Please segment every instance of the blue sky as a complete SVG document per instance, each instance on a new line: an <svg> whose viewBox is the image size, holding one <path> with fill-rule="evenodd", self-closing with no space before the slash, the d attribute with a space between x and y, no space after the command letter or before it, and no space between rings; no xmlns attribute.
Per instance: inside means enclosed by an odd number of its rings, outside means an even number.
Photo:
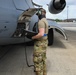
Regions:
<svg viewBox="0 0 76 75"><path fill-rule="evenodd" d="M68 7L68 18L76 18L76 0L66 0L66 7L65 8L61 13L57 14L53 14L49 13L48 8L49 7L45 4L50 4L48 3L52 0L33 0L34 2L38 4L43 5L43 7L47 12L46 16L47 18L56 19L67 19L67 5Z"/></svg>

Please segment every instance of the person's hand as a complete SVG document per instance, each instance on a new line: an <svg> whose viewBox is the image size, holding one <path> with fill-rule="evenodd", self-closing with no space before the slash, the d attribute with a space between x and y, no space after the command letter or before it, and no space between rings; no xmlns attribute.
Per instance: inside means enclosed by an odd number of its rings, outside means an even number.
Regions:
<svg viewBox="0 0 76 75"><path fill-rule="evenodd" d="M31 38L34 39L34 37Z"/></svg>

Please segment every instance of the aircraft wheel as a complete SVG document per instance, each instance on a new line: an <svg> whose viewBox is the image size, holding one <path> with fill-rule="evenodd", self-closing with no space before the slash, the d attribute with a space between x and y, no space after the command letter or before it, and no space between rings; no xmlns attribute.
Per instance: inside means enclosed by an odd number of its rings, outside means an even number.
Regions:
<svg viewBox="0 0 76 75"><path fill-rule="evenodd" d="M53 28L51 29L49 29L48 34L48 46L52 45L54 40L54 37Z"/></svg>

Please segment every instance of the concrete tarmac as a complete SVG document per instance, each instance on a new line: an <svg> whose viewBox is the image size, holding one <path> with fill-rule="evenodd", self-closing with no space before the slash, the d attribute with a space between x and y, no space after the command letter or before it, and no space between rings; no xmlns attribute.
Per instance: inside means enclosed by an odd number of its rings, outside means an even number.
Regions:
<svg viewBox="0 0 76 75"><path fill-rule="evenodd" d="M54 44L52 46L48 46L47 51L47 61L46 59L47 67L47 75L76 75L76 31L72 31L74 30L70 31L67 27L65 28L64 28L66 33L68 37L68 38L67 42L66 40L64 40L63 36L56 32L54 33L55 37ZM32 66L31 68L26 65L26 61L25 50L25 46L24 44L21 44L17 45L12 45L12 46L8 52L0 59L0 75L35 75L34 70L34 69ZM28 61L31 66L33 63L32 58L33 60L33 46L28 46L26 47L27 53Z"/></svg>

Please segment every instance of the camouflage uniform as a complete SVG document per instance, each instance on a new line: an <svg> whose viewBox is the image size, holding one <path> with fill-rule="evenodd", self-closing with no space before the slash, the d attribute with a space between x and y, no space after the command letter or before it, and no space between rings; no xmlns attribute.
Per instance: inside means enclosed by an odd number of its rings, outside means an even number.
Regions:
<svg viewBox="0 0 76 75"><path fill-rule="evenodd" d="M34 44L34 58L33 56L34 60L33 58L34 62L35 70L37 75L46 75L46 59L45 61L46 57L46 50L48 43L47 36L43 37L42 37L37 40ZM45 32L47 35L48 31L48 24L46 20L46 18L41 19L38 23L38 28L45 28Z"/></svg>

